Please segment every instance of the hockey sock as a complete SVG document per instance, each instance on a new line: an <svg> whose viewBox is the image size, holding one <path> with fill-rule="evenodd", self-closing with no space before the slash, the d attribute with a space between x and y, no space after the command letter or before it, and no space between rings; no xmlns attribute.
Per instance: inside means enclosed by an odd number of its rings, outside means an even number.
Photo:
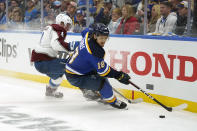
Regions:
<svg viewBox="0 0 197 131"><path fill-rule="evenodd" d="M55 79L50 79L49 82L49 86L52 88L56 88L60 85L63 80L63 77L59 77L58 79L54 80Z"/></svg>
<svg viewBox="0 0 197 131"><path fill-rule="evenodd" d="M100 91L101 96L106 102L110 104L114 104L116 101L116 97L114 96L112 88L109 82L108 81L107 79L104 83L104 85L102 89Z"/></svg>

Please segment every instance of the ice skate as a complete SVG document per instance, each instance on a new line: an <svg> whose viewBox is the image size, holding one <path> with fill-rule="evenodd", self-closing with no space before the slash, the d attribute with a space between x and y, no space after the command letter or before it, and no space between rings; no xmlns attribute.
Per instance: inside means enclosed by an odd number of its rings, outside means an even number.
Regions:
<svg viewBox="0 0 197 131"><path fill-rule="evenodd" d="M127 104L125 102L118 100L117 100L112 104L110 104L112 107L120 109L127 109Z"/></svg>
<svg viewBox="0 0 197 131"><path fill-rule="evenodd" d="M100 99L101 98L99 93L96 91L84 89L80 89L82 92L84 97L89 101L96 101Z"/></svg>
<svg viewBox="0 0 197 131"><path fill-rule="evenodd" d="M48 96L59 98L62 98L63 97L63 93L59 92L57 92L57 88L52 88L48 86L46 86L46 90L45 95Z"/></svg>
<svg viewBox="0 0 197 131"><path fill-rule="evenodd" d="M95 101L98 102L99 104L103 104L106 105L110 103L108 103L104 100L101 98Z"/></svg>

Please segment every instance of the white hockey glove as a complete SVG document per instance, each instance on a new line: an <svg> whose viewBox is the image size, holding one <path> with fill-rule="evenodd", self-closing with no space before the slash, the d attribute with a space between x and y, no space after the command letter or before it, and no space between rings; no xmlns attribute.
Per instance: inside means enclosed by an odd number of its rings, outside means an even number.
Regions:
<svg viewBox="0 0 197 131"><path fill-rule="evenodd" d="M63 59L67 60L70 56L70 53L69 52L59 51L58 52L58 53L56 57L59 59Z"/></svg>

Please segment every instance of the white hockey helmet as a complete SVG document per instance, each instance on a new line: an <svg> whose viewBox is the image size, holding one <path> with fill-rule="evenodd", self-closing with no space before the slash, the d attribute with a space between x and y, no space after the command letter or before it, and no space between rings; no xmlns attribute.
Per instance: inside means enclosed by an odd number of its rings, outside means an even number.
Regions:
<svg viewBox="0 0 197 131"><path fill-rule="evenodd" d="M70 24L72 27L72 20L71 19L68 15L61 13L57 15L56 18L56 24L60 24L62 22L65 24L63 25Z"/></svg>

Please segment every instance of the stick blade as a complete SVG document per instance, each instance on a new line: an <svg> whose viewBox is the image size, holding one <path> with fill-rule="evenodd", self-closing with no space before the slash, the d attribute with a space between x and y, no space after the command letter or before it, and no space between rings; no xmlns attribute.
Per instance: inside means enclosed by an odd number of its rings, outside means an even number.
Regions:
<svg viewBox="0 0 197 131"><path fill-rule="evenodd" d="M172 109L173 111L186 109L188 106L189 105L185 103L180 105L179 105L175 107L172 107Z"/></svg>
<svg viewBox="0 0 197 131"><path fill-rule="evenodd" d="M141 98L136 98L138 99L129 100L128 102L132 104L134 104L138 103L143 102L143 99Z"/></svg>

